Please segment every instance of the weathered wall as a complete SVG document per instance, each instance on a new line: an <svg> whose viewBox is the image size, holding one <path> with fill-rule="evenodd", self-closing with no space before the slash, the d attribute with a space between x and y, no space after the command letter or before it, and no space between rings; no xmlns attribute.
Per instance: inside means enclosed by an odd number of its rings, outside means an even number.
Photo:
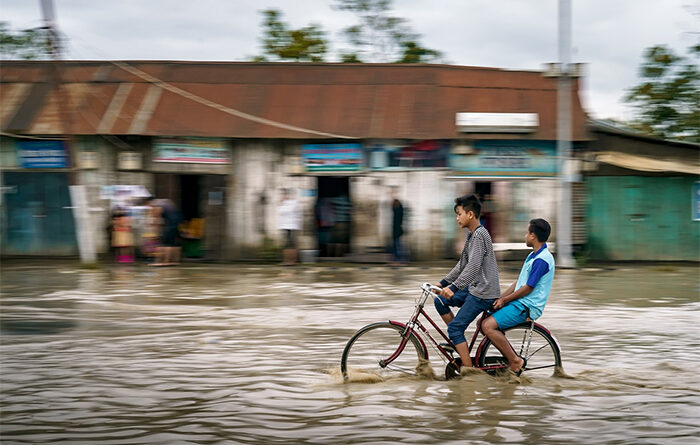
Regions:
<svg viewBox="0 0 700 445"><path fill-rule="evenodd" d="M690 176L663 177L623 176L590 176L586 181L588 200L587 216L590 258L601 260L629 260L642 261L673 260L700 261L700 222L692 219L692 195L693 185L697 178Z"/></svg>

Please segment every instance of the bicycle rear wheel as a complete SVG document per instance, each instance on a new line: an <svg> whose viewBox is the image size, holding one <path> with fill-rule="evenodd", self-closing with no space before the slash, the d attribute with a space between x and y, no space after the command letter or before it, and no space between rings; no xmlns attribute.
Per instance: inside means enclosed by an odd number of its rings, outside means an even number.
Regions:
<svg viewBox="0 0 700 445"><path fill-rule="evenodd" d="M529 331L530 323L523 323L507 329L503 331L512 346L517 354L527 359L525 370L525 375L536 377L550 377L562 366L560 349L554 337L545 329L539 325L535 325L530 339ZM480 346L476 365L480 367L497 366L507 367L508 362L489 339L485 337Z"/></svg>
<svg viewBox="0 0 700 445"><path fill-rule="evenodd" d="M345 381L358 382L376 382L399 376L414 376L424 373L428 367L426 353L422 344L415 334L411 333L403 351L388 365L384 364L398 349L402 340L403 327L386 322L380 322L365 326L356 332L345 346L341 361L341 370Z"/></svg>

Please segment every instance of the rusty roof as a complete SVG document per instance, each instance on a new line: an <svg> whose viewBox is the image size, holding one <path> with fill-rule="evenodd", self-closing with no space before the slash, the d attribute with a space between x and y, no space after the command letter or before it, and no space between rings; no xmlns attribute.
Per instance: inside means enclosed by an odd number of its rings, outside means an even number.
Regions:
<svg viewBox="0 0 700 445"><path fill-rule="evenodd" d="M469 135L487 138L502 137L556 140L557 79L545 77L539 72L444 65L274 63L223 62L118 61L3 61L0 67L0 126L3 132L29 135L92 134L116 135L195 136L242 138L330 139L334 134L359 139L451 139L463 137L454 124L457 112L538 113L540 128L528 135ZM573 83L573 140L587 140L586 117L577 93L578 81Z"/></svg>

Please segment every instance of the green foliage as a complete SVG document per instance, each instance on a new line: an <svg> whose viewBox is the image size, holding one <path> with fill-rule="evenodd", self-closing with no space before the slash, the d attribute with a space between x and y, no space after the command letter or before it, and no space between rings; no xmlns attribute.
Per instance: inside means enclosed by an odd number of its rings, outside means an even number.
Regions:
<svg viewBox="0 0 700 445"><path fill-rule="evenodd" d="M264 30L263 46L264 54L278 60L283 60L322 62L327 49L324 31L317 25L311 25L298 29L288 29L287 25L281 21L281 11L274 9L263 10L264 17L263 24ZM253 60L260 61L267 60L266 56L258 56Z"/></svg>
<svg viewBox="0 0 700 445"><path fill-rule="evenodd" d="M700 142L700 75L697 62L700 51L700 45L695 45L689 48L687 57L678 56L667 46L659 45L645 49L644 60L640 68L641 83L629 89L624 101L637 107L636 120L631 124L637 129L654 136Z"/></svg>
<svg viewBox="0 0 700 445"><path fill-rule="evenodd" d="M411 30L405 19L391 16L391 0L336 0L336 9L352 12L357 15L359 23L345 29L343 33L354 50L350 53L341 54L342 61L355 63L363 61L374 62L420 63L434 61L441 57L441 53L435 50L424 48L418 44L420 36Z"/></svg>
<svg viewBox="0 0 700 445"><path fill-rule="evenodd" d="M362 63L361 59L359 58L358 54L354 53L341 53L341 59L342 63Z"/></svg>
<svg viewBox="0 0 700 445"><path fill-rule="evenodd" d="M396 62L399 63L423 63L439 59L442 54L438 51L420 47L415 41L407 41L402 43L403 55L401 59Z"/></svg>
<svg viewBox="0 0 700 445"><path fill-rule="evenodd" d="M43 28L35 28L18 31L11 30L8 22L0 21L0 57L3 59L37 59L46 57L50 52L51 45L48 31Z"/></svg>

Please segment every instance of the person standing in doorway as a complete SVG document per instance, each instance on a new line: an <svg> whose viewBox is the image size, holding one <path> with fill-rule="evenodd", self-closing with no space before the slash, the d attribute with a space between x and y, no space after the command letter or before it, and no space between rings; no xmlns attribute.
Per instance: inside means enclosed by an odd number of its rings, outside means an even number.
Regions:
<svg viewBox="0 0 700 445"><path fill-rule="evenodd" d="M352 204L348 195L341 194L330 199L333 208L334 218L334 224L331 230L331 242L329 256L341 257L350 251L351 218L352 212Z"/></svg>
<svg viewBox="0 0 700 445"><path fill-rule="evenodd" d="M150 265L162 265L161 263L157 263L158 255L158 250L160 246L163 222L162 213L162 207L152 204L151 200L147 201L148 205L147 216L145 220L143 236L143 252L147 259L147 263Z"/></svg>
<svg viewBox="0 0 700 445"><path fill-rule="evenodd" d="M179 231L178 227L182 219L182 215L171 200L167 199L159 199L154 202L162 208L161 216L162 220L162 224L160 246L157 250L156 261L152 264L155 266L169 266L179 264L180 260L180 248L178 244Z"/></svg>
<svg viewBox="0 0 700 445"><path fill-rule="evenodd" d="M298 232L301 228L301 213L298 203L289 189L282 189L282 200L278 208L279 224L279 228L282 232L284 241L283 258L283 265L293 265L296 263L298 254L297 249L297 240Z"/></svg>
<svg viewBox="0 0 700 445"><path fill-rule="evenodd" d="M398 198L398 188L393 186L391 190L392 202L392 265L404 265L407 261L405 254L405 250L401 241L401 237L405 234L403 227L405 213L403 204Z"/></svg>
<svg viewBox="0 0 700 445"><path fill-rule="evenodd" d="M132 263L134 260L134 239L130 219L125 209L118 209L114 216L112 226L112 245L115 249L115 258L118 263Z"/></svg>

